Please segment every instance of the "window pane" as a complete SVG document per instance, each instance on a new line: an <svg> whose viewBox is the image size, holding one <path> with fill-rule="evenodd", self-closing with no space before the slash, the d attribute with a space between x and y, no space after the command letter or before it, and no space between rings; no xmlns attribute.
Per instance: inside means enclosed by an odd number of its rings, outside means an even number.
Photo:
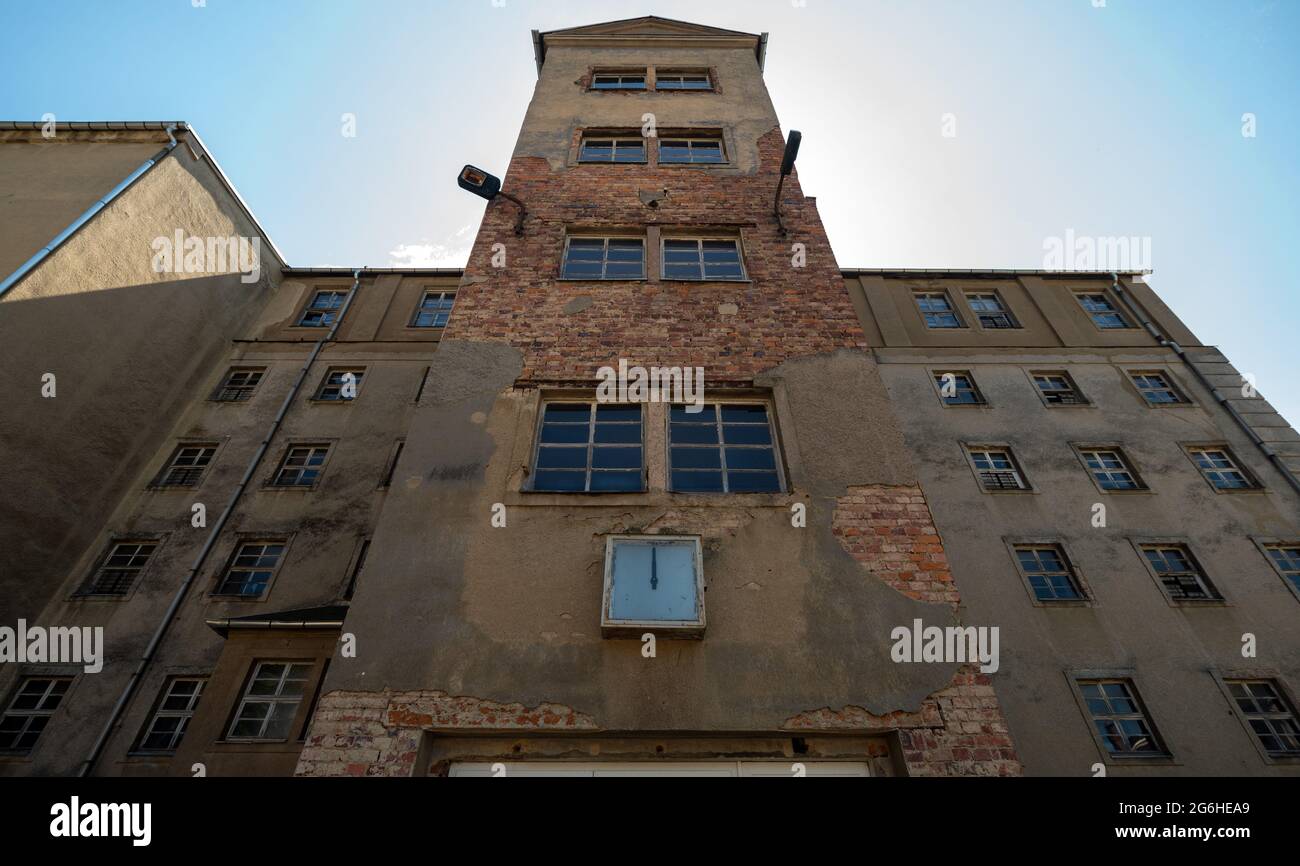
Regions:
<svg viewBox="0 0 1300 866"><path fill-rule="evenodd" d="M700 492L723 492L722 472L694 471L686 471L674 470L672 474L672 486L674 491L691 493Z"/></svg>

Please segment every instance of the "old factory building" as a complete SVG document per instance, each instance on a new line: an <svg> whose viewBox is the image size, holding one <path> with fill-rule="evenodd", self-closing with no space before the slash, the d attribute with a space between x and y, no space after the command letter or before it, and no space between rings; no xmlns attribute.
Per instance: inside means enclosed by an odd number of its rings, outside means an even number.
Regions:
<svg viewBox="0 0 1300 866"><path fill-rule="evenodd" d="M465 270L292 268L279 254L192 128L180 123L0 123L0 337L6 373L0 380L0 774L376 776L571 775L1273 775L1300 771L1295 694L1300 678L1300 437L1213 347L1202 344L1136 273L850 270L836 261L813 199L805 196L762 75L767 37L645 17L533 35L539 79L503 182L471 167L460 182L491 197ZM97 664L69 653L103 635Z"/></svg>

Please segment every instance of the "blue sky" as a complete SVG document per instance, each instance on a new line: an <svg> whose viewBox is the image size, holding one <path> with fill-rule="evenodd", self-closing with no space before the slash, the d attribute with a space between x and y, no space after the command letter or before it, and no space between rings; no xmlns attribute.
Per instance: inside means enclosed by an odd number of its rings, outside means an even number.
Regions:
<svg viewBox="0 0 1300 866"><path fill-rule="evenodd" d="M535 80L529 32L651 14L771 35L766 79L784 128L805 133L798 167L804 191L816 197L840 264L845 267L1043 267L1045 239L1066 235L1151 238L1152 284L1204 341L1220 346L1290 420L1300 423L1300 397L1295 388L1300 312L1293 266L1300 230L1300 0L1104 0L908 0L740 0L734 1L494 0L209 0L198 9L188 0L0 0L0 118L36 120L49 111L64 120L186 120L196 127L274 240L294 265L460 265L468 252L484 203L456 188L454 175L465 161L504 171ZM357 136L341 135L342 114L356 114ZM1246 113L1255 116L1256 136L1241 135Z"/></svg>

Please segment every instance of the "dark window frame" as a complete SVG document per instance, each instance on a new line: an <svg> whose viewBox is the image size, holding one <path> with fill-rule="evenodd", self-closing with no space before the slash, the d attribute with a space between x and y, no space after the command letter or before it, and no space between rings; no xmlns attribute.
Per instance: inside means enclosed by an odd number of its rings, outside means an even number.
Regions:
<svg viewBox="0 0 1300 866"><path fill-rule="evenodd" d="M269 534L242 534L237 537L231 551L217 577L210 594L213 598L244 601L264 601L270 597L271 590L283 567L288 554L292 535ZM250 575L270 572L265 580L260 582L260 591L256 593L242 592L227 588L232 574L237 571L242 574ZM259 560L267 556L266 547L278 547L274 562L270 566L240 564L239 559L245 555L245 548L258 547L264 548L257 556ZM251 583L246 580L238 585L247 586Z"/></svg>
<svg viewBox="0 0 1300 866"><path fill-rule="evenodd" d="M578 233L568 233L565 238L560 264L558 279L565 281L584 282L595 282L626 281L631 282L646 281L648 272L648 261L647 238L644 234L630 234L618 233L605 235ZM602 241L601 273L599 276L589 275L577 275L571 276L566 273L570 260L570 253L574 241ZM611 276L607 274L610 262L609 253L611 241L628 242L638 242L641 251L640 264L640 272L637 276L618 274Z"/></svg>
<svg viewBox="0 0 1300 866"><path fill-rule="evenodd" d="M943 406L956 408L983 407L989 406L989 402L979 386L972 372L968 370L941 368L932 368L930 372L930 379ZM956 386L956 395L960 396L964 391L969 393L973 396L974 400L959 400L944 396L942 377L947 375L953 375ZM964 377L970 388L963 389L960 382Z"/></svg>
<svg viewBox="0 0 1300 866"><path fill-rule="evenodd" d="M1026 371L1034 388L1040 399L1047 408L1066 408L1089 407L1093 405L1091 401L1079 386L1068 370L1059 369L1055 370L1031 369ZM1047 379L1052 378L1062 380L1066 387L1062 388L1051 387L1045 389L1039 378ZM1065 398L1053 402L1048 393L1069 394L1077 398L1072 400Z"/></svg>
<svg viewBox="0 0 1300 866"><path fill-rule="evenodd" d="M706 398L703 403L705 410L714 406L714 421L717 437L714 443L673 443L674 410L684 408L684 404L667 403L664 415L666 459L666 489L669 494L687 496L724 496L749 495L772 496L785 494L789 490L775 401L765 396L735 396ZM725 440L725 426L759 427L757 422L725 421L722 409L729 406L761 406L765 409L769 440L767 444L729 443ZM726 462L727 449L770 450L773 458L774 469L729 469ZM673 447L704 451L716 449L719 453L720 468L676 467L673 458ZM696 490L678 489L674 482L674 471L702 473L718 471L721 475L722 490ZM774 472L777 483L777 490L732 490L730 474L735 473L746 475L764 475ZM694 416L687 414L686 419L675 422L703 426L707 422L689 420Z"/></svg>
<svg viewBox="0 0 1300 866"><path fill-rule="evenodd" d="M322 440L311 440L299 442L291 442L286 445L279 461L265 485L267 489L278 490L314 490L322 483L324 474L334 450L334 443ZM305 450L312 452L306 457L309 461L316 451L323 451L325 456L315 465L308 463L301 466L290 467L288 463L295 452ZM282 483L281 478L289 471L298 472L297 478L302 478L307 471L314 472L309 483Z"/></svg>
<svg viewBox="0 0 1300 866"><path fill-rule="evenodd" d="M205 479L209 470L215 462L221 443L211 440L179 441L165 463L150 483L150 488L156 490L192 490L201 485ZM178 461L189 451L196 451L200 453L189 457L195 460L202 456L202 462L178 465Z"/></svg>
<svg viewBox="0 0 1300 866"><path fill-rule="evenodd" d="M1131 672L1093 671L1069 671L1067 676L1089 731L1103 758L1107 763L1126 764L1145 762L1168 764L1173 758L1173 754L1142 695ZM1096 725L1099 720L1123 720L1140 721L1153 748L1138 750L1130 749L1115 751L1108 746L1107 736ZM1097 685L1103 687L1108 684L1123 685L1124 697L1106 697L1104 702L1107 710L1124 709L1123 704L1112 706L1112 701L1126 700L1133 708L1133 712L1111 712L1098 715L1085 685ZM1119 729L1119 733L1128 743L1131 733Z"/></svg>
<svg viewBox="0 0 1300 866"><path fill-rule="evenodd" d="M522 492L555 495L638 495L648 492L647 421L646 403L603 403L594 396L557 396L542 396L538 404L538 411L528 478ZM598 429L602 424L622 428L636 426L639 432L636 445L640 450L639 485L637 489L592 489L593 479L600 473L613 473L621 476L630 475L632 470L623 468L595 466L598 449L631 449L631 442L597 442ZM585 405L589 410L585 424L587 437L585 443L543 442L547 421L547 408L553 405ZM539 474L547 472L563 472L576 473L580 468L584 475L584 487L580 490L537 487ZM544 449L560 449L576 452L585 448L585 459L583 467L541 467L539 463ZM600 421L599 412L601 406L625 408L635 406L640 416L636 422L620 420ZM551 420L550 424L576 428L582 422Z"/></svg>
<svg viewBox="0 0 1300 866"><path fill-rule="evenodd" d="M738 236L714 235L685 235L662 232L660 239L660 281L669 282L749 282L749 277L745 262L745 251L742 239ZM705 260L705 243L722 244L731 244L735 250L736 262L740 269L740 276L723 276L711 275L707 273L708 264ZM667 274L669 265L667 253L669 243L694 243L701 276L695 277Z"/></svg>
<svg viewBox="0 0 1300 866"><path fill-rule="evenodd" d="M250 400L265 377L268 368L264 366L232 366L226 372L210 397L210 402L227 403L242 403ZM234 381L240 377L238 382Z"/></svg>

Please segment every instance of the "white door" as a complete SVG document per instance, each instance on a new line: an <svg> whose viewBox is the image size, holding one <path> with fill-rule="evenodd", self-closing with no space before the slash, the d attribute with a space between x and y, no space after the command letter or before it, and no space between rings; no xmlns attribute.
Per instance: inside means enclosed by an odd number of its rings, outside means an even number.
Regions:
<svg viewBox="0 0 1300 866"><path fill-rule="evenodd" d="M521 762L471 763L453 763L450 769L450 777L551 777L568 776L591 777L705 776L722 777L830 777L839 776L866 777L870 775L868 765L863 762L737 761L663 762L596 762L527 761Z"/></svg>

